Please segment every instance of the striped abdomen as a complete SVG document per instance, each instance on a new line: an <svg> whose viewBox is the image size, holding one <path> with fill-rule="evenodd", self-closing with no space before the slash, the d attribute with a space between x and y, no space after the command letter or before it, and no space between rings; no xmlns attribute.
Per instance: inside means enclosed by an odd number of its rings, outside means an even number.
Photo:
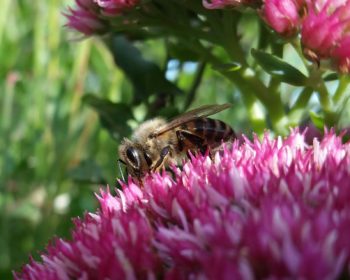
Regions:
<svg viewBox="0 0 350 280"><path fill-rule="evenodd" d="M186 131L195 135L203 139L203 144L214 147L219 145L223 141L228 141L235 138L235 134L231 127L222 121L208 118L198 118L181 125L181 130Z"/></svg>

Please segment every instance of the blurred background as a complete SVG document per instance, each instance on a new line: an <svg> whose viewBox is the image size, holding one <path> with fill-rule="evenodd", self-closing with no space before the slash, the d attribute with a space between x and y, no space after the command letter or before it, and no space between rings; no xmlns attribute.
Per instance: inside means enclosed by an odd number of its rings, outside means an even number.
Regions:
<svg viewBox="0 0 350 280"><path fill-rule="evenodd" d="M205 65L172 60L159 41L148 41L144 44L136 44L137 49L127 45L131 53L123 55L116 62L102 40L97 38L82 39L64 27L65 19L62 13L67 5L73 5L72 1L51 0L47 1L11 0L2 0L0 4L0 193L0 279L11 279L11 271L17 270L28 261L30 255L36 258L54 236L67 237L72 227L72 217L83 216L85 212L97 210L97 203L94 193L108 184L112 188L118 185L116 179L120 177L116 161L118 144L122 138L130 136L131 131L142 121L155 115L170 117L186 109L206 104L231 102L234 108L221 113L216 117L226 121L237 131L249 133L251 128L247 120L247 114L240 98L234 87L221 76ZM127 67L135 63L140 63L155 71L162 71L166 79L173 82L152 94L141 81L136 79L145 73L134 73ZM123 67L117 68L115 62ZM142 57L137 51L142 50Z"/></svg>

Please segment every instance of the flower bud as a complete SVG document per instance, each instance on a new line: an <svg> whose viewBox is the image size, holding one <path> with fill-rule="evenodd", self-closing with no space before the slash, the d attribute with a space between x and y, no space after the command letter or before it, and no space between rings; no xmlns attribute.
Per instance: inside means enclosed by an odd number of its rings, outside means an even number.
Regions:
<svg viewBox="0 0 350 280"><path fill-rule="evenodd" d="M300 13L303 7L303 1L293 0L286 0L282 1L278 0L266 0L264 5L262 9L262 15L268 25L278 33L284 36L288 37L294 35L299 28L301 17Z"/></svg>

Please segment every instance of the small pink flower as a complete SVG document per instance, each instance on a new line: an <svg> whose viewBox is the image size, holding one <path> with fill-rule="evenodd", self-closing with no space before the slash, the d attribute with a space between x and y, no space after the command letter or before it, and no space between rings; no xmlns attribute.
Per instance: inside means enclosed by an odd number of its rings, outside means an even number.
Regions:
<svg viewBox="0 0 350 280"><path fill-rule="evenodd" d="M299 28L301 21L302 17L300 14L302 13L302 9L304 5L303 1L297 0L286 0L282 1L278 0L265 0L264 5L262 9L262 15L265 20L276 32L281 34L285 36L289 36L294 35Z"/></svg>
<svg viewBox="0 0 350 280"><path fill-rule="evenodd" d="M302 25L301 32L301 40L305 55L311 60L318 61L321 59L332 58L335 50L344 38L348 36L350 31L350 1L346 0L318 0L312 1L308 0L308 12Z"/></svg>
<svg viewBox="0 0 350 280"><path fill-rule="evenodd" d="M68 20L66 24L69 28L73 29L82 33L87 36L103 33L106 31L106 22L100 18L99 13L99 8L96 3L92 0L76 0L77 7L73 8L69 8L67 13L64 14Z"/></svg>
<svg viewBox="0 0 350 280"><path fill-rule="evenodd" d="M96 3L103 9L103 13L110 16L117 15L121 13L126 10L133 8L139 3L139 0L95 0Z"/></svg>

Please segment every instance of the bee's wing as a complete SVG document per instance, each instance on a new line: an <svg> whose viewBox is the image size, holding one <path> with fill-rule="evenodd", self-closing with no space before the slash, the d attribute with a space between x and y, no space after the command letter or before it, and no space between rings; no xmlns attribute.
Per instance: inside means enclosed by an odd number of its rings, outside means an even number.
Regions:
<svg viewBox="0 0 350 280"><path fill-rule="evenodd" d="M192 120L199 117L207 117L207 116L215 114L226 109L230 108L232 105L228 103L224 104L218 105L217 104L211 105L205 105L194 109L184 113L178 116L171 120L166 124L153 132L151 136L156 137L183 124Z"/></svg>

